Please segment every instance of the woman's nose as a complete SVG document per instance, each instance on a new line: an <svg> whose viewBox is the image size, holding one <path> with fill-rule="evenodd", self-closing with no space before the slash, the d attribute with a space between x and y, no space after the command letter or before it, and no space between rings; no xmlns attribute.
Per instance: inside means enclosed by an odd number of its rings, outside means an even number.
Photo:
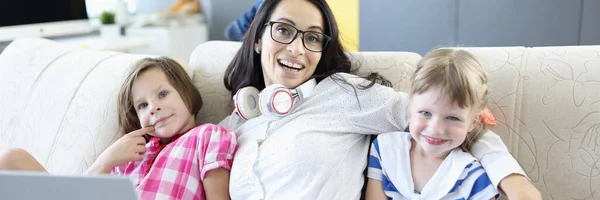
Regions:
<svg viewBox="0 0 600 200"><path fill-rule="evenodd" d="M287 46L288 51L289 51L295 55L302 55L305 53L305 49L303 43L303 34L297 34L296 38L289 44Z"/></svg>

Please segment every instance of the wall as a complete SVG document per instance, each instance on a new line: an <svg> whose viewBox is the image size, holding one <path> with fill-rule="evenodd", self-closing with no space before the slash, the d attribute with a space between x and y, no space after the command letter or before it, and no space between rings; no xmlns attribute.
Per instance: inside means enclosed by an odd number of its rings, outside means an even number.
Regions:
<svg viewBox="0 0 600 200"><path fill-rule="evenodd" d="M340 32L340 38L344 47L346 51L358 51L359 49L359 0L328 0L327 2L330 6L338 24Z"/></svg>
<svg viewBox="0 0 600 200"><path fill-rule="evenodd" d="M471 46L545 46L591 44L600 45L600 0L513 0L491 1L461 0L448 0L444 1L428 0L413 1L407 0L361 0L360 5L360 51L411 51L423 54L435 47L452 45Z"/></svg>
<svg viewBox="0 0 600 200"><path fill-rule="evenodd" d="M582 6L583 13L582 14L580 44L585 45L591 45L595 44L598 45L600 40L600 1L596 0L584 0Z"/></svg>
<svg viewBox="0 0 600 200"><path fill-rule="evenodd" d="M421 0L417 1L405 0L362 0L360 3L360 51L402 51L425 52L433 47L441 44L450 45L454 44L456 22L454 9L457 5L456 0Z"/></svg>

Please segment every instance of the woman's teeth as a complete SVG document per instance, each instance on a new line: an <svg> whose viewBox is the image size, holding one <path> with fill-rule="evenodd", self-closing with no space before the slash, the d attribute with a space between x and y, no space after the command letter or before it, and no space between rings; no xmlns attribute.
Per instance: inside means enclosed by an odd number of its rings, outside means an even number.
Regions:
<svg viewBox="0 0 600 200"><path fill-rule="evenodd" d="M294 70L299 71L302 69L302 65L295 63L290 62L285 60L280 60L278 61L280 65L281 65L286 69L290 71Z"/></svg>

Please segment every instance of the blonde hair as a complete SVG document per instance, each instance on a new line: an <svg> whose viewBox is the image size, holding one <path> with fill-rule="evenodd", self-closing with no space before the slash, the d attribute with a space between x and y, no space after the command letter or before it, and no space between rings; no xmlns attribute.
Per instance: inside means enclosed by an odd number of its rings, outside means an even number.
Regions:
<svg viewBox="0 0 600 200"><path fill-rule="evenodd" d="M466 151L470 151L471 145L489 129L489 125L481 122L481 113L486 107L489 100L488 93L488 78L480 62L470 53L464 50L450 49L436 49L426 54L418 64L415 72L412 77L412 82L410 94L411 98L415 94L421 94L425 92L432 86L441 86L443 94L448 97L462 108L471 107L471 113L477 113L476 118L475 127L467 133L467 136L460 148Z"/></svg>
<svg viewBox="0 0 600 200"><path fill-rule="evenodd" d="M203 103L199 92L194 85L184 68L175 61L169 58L163 57L157 58L144 58L135 63L133 69L121 86L118 98L118 123L120 131L125 134L142 128L132 100L132 90L133 84L139 76L150 69L157 68L161 70L166 76L169 82L176 90L178 92L189 111L195 117L201 108Z"/></svg>

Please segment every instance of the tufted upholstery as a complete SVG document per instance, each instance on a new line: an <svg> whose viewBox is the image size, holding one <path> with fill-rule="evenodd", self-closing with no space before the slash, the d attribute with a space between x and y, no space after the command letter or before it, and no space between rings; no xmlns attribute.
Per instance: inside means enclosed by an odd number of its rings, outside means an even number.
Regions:
<svg viewBox="0 0 600 200"><path fill-rule="evenodd" d="M546 199L600 199L600 67L600 46L559 47L498 47L464 48L480 58L490 78L493 101L489 107L500 122L493 130L499 134ZM130 64L144 56L111 52L71 49L43 39L23 39L13 42L0 56L0 117L0 147L22 147L30 151L51 171L57 173L82 173L103 149L118 137L116 133L116 92ZM202 44L191 54L189 66L194 72L194 83L201 92L205 105L197 118L197 122L218 122L231 112L230 93L223 87L223 72L241 43L213 41ZM358 73L378 71L392 81L396 90L407 91L412 70L421 57L417 54L408 52L361 52L349 54L355 66L360 66Z"/></svg>

